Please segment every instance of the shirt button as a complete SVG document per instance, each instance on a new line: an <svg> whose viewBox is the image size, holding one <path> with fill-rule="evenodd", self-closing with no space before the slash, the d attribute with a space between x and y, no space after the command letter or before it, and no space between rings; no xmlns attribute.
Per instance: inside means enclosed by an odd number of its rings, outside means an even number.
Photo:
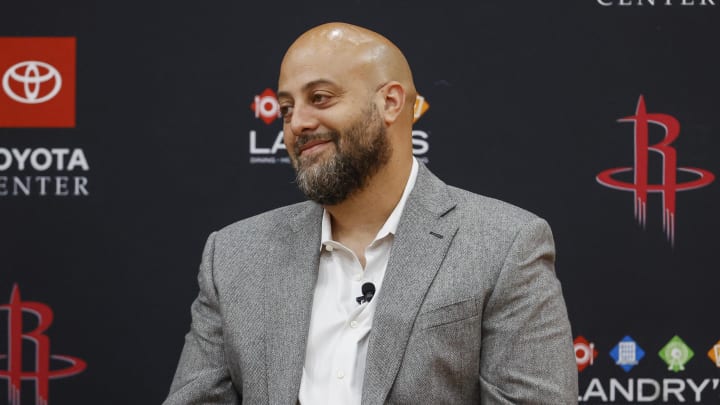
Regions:
<svg viewBox="0 0 720 405"><path fill-rule="evenodd" d="M338 370L340 371L337 371L336 375L338 379L342 379L345 377L345 373L342 370Z"/></svg>
<svg viewBox="0 0 720 405"><path fill-rule="evenodd" d="M360 274L358 274L354 276L354 281L358 281L358 282L362 280L362 275Z"/></svg>
<svg viewBox="0 0 720 405"><path fill-rule="evenodd" d="M350 327L353 328L357 328L358 326L358 322L356 321L351 321L350 323Z"/></svg>
<svg viewBox="0 0 720 405"><path fill-rule="evenodd" d="M325 245L325 247L328 252L332 252L333 251L333 247L330 245Z"/></svg>

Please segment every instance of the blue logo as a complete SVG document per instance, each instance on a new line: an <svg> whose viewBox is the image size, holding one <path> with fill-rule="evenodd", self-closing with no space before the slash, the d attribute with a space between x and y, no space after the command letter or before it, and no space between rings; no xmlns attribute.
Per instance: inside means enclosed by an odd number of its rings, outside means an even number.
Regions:
<svg viewBox="0 0 720 405"><path fill-rule="evenodd" d="M620 366L624 371L628 372L645 356L645 352L630 336L626 336L610 351L610 355L614 360L616 365Z"/></svg>

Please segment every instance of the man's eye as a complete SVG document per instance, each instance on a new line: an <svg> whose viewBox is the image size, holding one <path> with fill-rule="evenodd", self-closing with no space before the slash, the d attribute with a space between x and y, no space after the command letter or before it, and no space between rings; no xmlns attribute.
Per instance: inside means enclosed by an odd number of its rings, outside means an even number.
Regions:
<svg viewBox="0 0 720 405"><path fill-rule="evenodd" d="M281 117L288 117L292 112L292 106L280 106L280 113Z"/></svg>
<svg viewBox="0 0 720 405"><path fill-rule="evenodd" d="M321 104L325 102L327 102L330 97L330 96L326 94L317 93L312 95L311 99L313 104Z"/></svg>

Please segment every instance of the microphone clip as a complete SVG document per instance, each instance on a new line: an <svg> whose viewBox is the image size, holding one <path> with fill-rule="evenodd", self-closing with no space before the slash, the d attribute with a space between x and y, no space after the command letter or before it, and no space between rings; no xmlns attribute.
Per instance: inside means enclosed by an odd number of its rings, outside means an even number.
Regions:
<svg viewBox="0 0 720 405"><path fill-rule="evenodd" d="M358 304L369 303L373 297L376 291L374 284L370 282L362 284L362 295L355 298Z"/></svg>

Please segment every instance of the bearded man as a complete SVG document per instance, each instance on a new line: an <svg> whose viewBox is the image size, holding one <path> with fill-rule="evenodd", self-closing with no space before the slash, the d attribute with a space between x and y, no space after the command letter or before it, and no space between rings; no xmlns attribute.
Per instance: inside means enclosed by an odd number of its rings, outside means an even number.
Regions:
<svg viewBox="0 0 720 405"><path fill-rule="evenodd" d="M361 27L331 22L308 30L293 43L282 60L277 95L284 121L284 141L297 175L297 184L310 201L277 209L235 223L209 236L199 272L200 293L192 306L192 322L166 404L523 404L577 404L577 372L566 309L554 268L554 244L547 222L520 208L447 185L414 159L411 139L415 90L410 68L401 51L385 37Z"/></svg>

